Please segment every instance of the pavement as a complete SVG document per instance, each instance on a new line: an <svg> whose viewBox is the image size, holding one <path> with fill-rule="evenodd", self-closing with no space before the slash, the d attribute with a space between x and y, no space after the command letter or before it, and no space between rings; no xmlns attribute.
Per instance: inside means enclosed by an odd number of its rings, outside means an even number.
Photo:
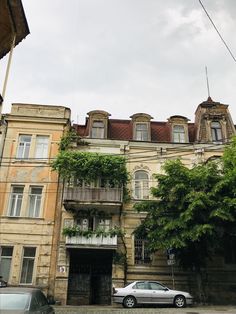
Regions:
<svg viewBox="0 0 236 314"><path fill-rule="evenodd" d="M188 307L181 309L170 307L143 307L132 309L124 309L121 305L101 306L96 305L92 306L90 305L88 306L54 306L55 312L57 314L98 314L102 313L123 314L123 313L128 314L135 314L133 313L142 314L200 314L236 314L236 305L228 306L194 306Z"/></svg>

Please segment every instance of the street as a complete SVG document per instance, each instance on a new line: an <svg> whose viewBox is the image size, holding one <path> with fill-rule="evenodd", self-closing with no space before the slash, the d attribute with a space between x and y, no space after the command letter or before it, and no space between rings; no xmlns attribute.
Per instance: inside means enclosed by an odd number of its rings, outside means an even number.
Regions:
<svg viewBox="0 0 236 314"><path fill-rule="evenodd" d="M226 314L236 314L236 306L198 306L188 307L181 309L170 307L147 307L131 309L125 309L119 305L114 305L112 306L54 306L56 314L85 314L89 313L94 314L106 313L119 314L133 314L135 313L140 314L145 312L145 314L178 314Z"/></svg>

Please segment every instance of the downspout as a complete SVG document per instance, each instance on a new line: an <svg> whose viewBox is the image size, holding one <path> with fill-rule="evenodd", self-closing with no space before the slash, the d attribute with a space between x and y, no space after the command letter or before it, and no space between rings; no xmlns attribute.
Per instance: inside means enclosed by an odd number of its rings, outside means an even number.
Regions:
<svg viewBox="0 0 236 314"><path fill-rule="evenodd" d="M124 285L126 285L127 281L127 273L128 269L127 256L127 247L125 241L125 235L122 235L121 238L125 253L124 270ZM119 220L120 226L122 225L122 221L121 217L122 219L123 203L123 198L122 200L122 206L120 207L119 216ZM126 152L126 146L128 145L124 145L124 157ZM123 195L125 194L123 193L122 193Z"/></svg>
<svg viewBox="0 0 236 314"><path fill-rule="evenodd" d="M12 12L11 7L9 3L9 1L7 1L8 11L9 9L9 14L11 22L12 32L12 42L10 51L8 59L6 71L3 88L2 92L2 96L3 100L4 101L6 90L8 80L10 69L12 58L13 52L14 46L15 48L16 34L16 27ZM0 109L0 115L1 115L3 103Z"/></svg>

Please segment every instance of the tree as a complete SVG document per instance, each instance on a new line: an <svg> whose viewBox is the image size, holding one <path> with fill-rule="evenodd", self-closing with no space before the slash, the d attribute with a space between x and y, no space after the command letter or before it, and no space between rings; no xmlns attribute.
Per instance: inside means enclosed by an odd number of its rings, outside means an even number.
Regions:
<svg viewBox="0 0 236 314"><path fill-rule="evenodd" d="M202 269L206 267L208 259L212 257L214 253L219 251L226 237L236 236L236 139L234 139L231 145L226 149L222 158L218 162L214 161L210 161L204 164L197 165L190 169L183 165L180 160L171 161L167 161L163 167L165 174L156 174L157 186L152 189L152 194L158 199L155 201L146 201L136 204L135 207L138 211L147 211L146 217L135 231L135 234L146 237L150 251L154 252L158 250L166 250L171 248L175 250L177 259L180 265L186 269L190 269L196 272L199 285L199 293L203 290L201 286L201 279Z"/></svg>

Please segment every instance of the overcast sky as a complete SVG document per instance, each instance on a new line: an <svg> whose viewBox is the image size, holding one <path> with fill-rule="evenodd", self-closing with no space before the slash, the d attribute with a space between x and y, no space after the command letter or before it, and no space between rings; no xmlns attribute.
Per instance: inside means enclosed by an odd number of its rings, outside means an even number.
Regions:
<svg viewBox="0 0 236 314"><path fill-rule="evenodd" d="M134 113L143 112L152 115L156 121L164 121L172 115L184 115L192 121L198 104L206 100L208 96L205 71L207 65L211 98L228 105L235 124L236 122L236 63L226 49L202 8L198 0L42 0L38 1L22 0L31 33L15 48L3 111L5 113L9 112L11 103L55 104L71 108L73 122L84 123L87 112L97 109L108 111L112 118L128 119ZM230 49L236 56L236 0L201 0ZM7 57L0 61L0 81L2 89Z"/></svg>

